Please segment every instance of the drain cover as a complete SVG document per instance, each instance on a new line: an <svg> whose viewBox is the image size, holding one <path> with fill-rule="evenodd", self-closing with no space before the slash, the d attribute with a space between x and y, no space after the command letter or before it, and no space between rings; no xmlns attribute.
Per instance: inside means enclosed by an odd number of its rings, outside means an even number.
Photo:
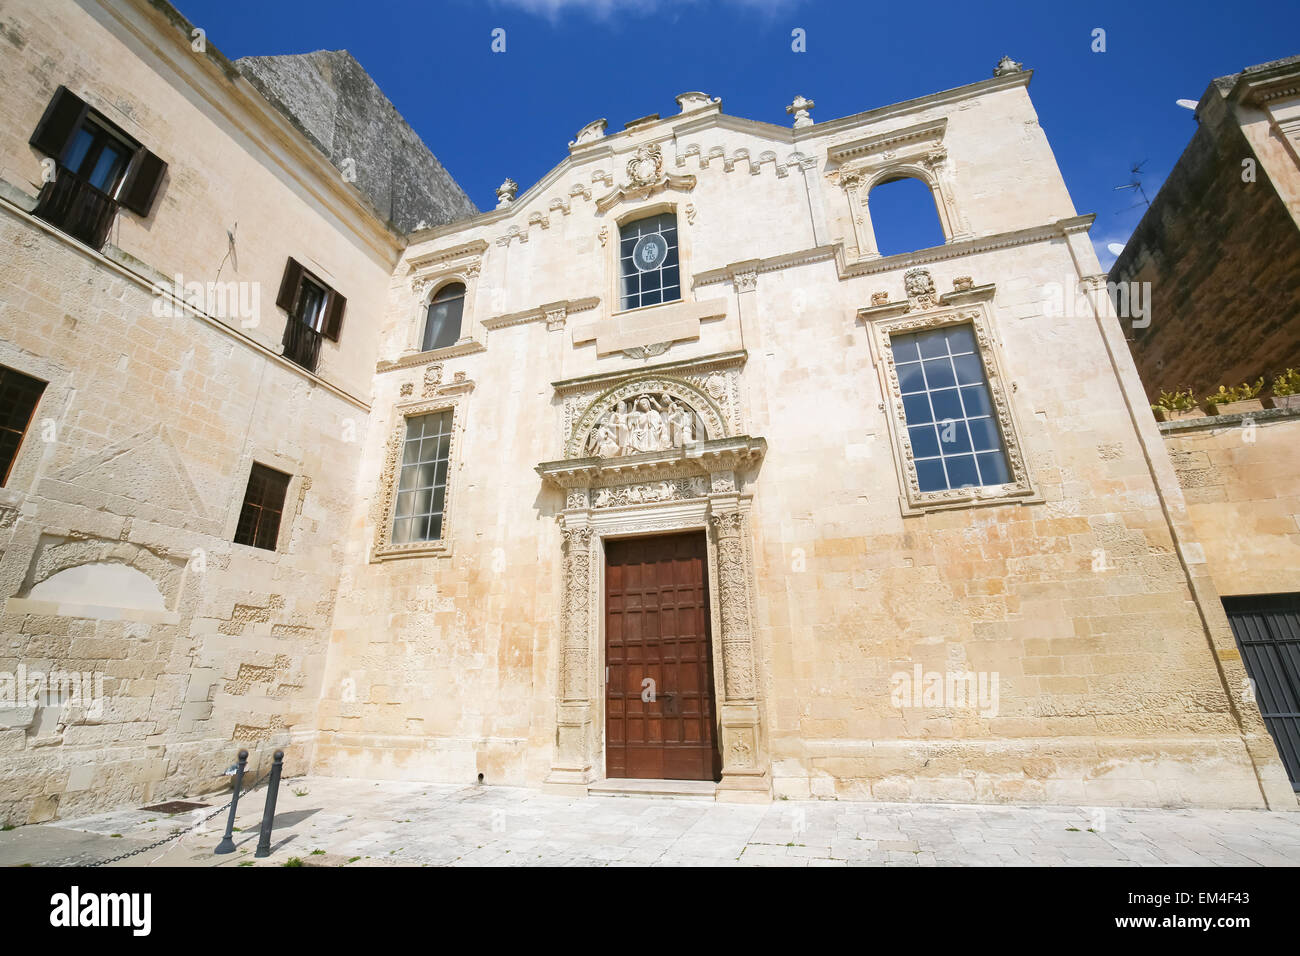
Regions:
<svg viewBox="0 0 1300 956"><path fill-rule="evenodd" d="M143 811L171 814L175 814L187 812L208 807L208 804L176 800L148 807L142 808Z"/></svg>

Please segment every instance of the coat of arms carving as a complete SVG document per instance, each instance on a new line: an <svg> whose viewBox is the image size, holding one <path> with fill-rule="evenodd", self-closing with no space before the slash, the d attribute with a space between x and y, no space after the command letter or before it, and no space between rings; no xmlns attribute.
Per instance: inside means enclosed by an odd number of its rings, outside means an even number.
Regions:
<svg viewBox="0 0 1300 956"><path fill-rule="evenodd" d="M657 181L661 176L663 164L662 153L660 146L656 144L648 146L642 146L637 149L635 155L627 162L627 173L630 185L635 186L648 186Z"/></svg>
<svg viewBox="0 0 1300 956"><path fill-rule="evenodd" d="M923 268L917 268L907 271L904 275L905 291L909 301L909 311L917 309L923 310L936 307L939 303L938 298L932 277L929 271Z"/></svg>

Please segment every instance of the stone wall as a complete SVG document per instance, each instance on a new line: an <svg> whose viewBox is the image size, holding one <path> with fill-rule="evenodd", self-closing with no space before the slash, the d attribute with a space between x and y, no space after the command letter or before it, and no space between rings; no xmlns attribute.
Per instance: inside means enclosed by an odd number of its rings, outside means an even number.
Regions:
<svg viewBox="0 0 1300 956"><path fill-rule="evenodd" d="M1220 386L1252 382L1300 363L1300 290L1293 278L1300 273L1300 172L1295 152L1300 142L1284 147L1268 114L1225 99L1228 91L1212 84L1197 110L1197 130L1108 274L1113 283L1150 283L1149 325L1124 323L1147 394L1153 401L1160 391L1191 388L1199 398Z"/></svg>
<svg viewBox="0 0 1300 956"><path fill-rule="evenodd" d="M1283 410L1267 410L1163 423L1160 428L1184 493L1197 538L1204 549L1204 559L1220 595L1240 595L1300 592L1300 415Z"/></svg>
<svg viewBox="0 0 1300 956"><path fill-rule="evenodd" d="M477 208L352 55L346 51L319 51L307 54L243 57L235 65L360 189L401 233L438 225L478 213Z"/></svg>
<svg viewBox="0 0 1300 956"><path fill-rule="evenodd" d="M11 212L0 211L0 363L49 381L0 507L0 592L7 600L0 619L0 672L68 670L103 674L101 707L26 706L0 711L4 757L0 818L18 824L215 790L227 784L220 775L242 745L254 752L253 766L267 765L270 749L288 747L288 772L305 772L311 758L316 705L336 590L338 549L353 491L353 475L337 463L350 459L348 420L363 437L366 410L310 382L281 360L258 354L219 326L188 313L158 318L149 287L84 249ZM294 475L275 553L231 543L252 460ZM86 588L56 588L58 572L126 566L153 582L137 592L86 598Z"/></svg>

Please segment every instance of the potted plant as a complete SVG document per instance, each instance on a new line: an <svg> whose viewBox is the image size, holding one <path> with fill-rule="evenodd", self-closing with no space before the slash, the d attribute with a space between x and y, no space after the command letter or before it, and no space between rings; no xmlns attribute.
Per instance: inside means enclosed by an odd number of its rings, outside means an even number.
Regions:
<svg viewBox="0 0 1300 956"><path fill-rule="evenodd" d="M1218 391L1206 397L1204 401L1207 413L1211 416L1262 410L1263 404L1257 397L1264 387L1264 378L1260 377L1254 385L1246 383L1229 389L1220 385Z"/></svg>
<svg viewBox="0 0 1300 956"><path fill-rule="evenodd" d="M1162 390L1155 403L1151 407L1158 421L1168 421L1193 417L1203 417L1205 413L1196 400L1190 388L1185 391L1177 390L1171 393Z"/></svg>
<svg viewBox="0 0 1300 956"><path fill-rule="evenodd" d="M1300 369L1289 368L1276 377L1272 384L1272 396L1264 400L1265 406L1271 408L1300 409Z"/></svg>

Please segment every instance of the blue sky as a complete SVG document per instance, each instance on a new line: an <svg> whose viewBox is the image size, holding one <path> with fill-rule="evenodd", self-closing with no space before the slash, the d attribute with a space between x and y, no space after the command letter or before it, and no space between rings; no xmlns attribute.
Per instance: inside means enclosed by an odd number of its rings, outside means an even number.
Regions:
<svg viewBox="0 0 1300 956"><path fill-rule="evenodd" d="M1198 100L1212 78L1300 51L1300 2L1059 2L890 4L804 0L451 0L435 3L333 0L176 0L177 7L228 57L346 48L352 52L481 209L495 206L495 187L508 175L526 189L567 155L567 145L582 124L606 116L612 131L645 114L673 115L677 93L697 89L722 98L726 113L787 126L785 107L797 93L816 100L814 119L823 121L986 78L1005 52L1034 70L1031 95L1078 211L1098 215L1091 234L1106 267L1113 260L1105 245L1124 241L1143 213L1132 190L1113 189L1131 180L1130 165L1145 160L1141 178L1148 195L1154 195L1195 130L1193 113L1176 105L1178 98ZM806 34L806 52L793 52L791 34L796 27ZM492 52L493 29L505 29L505 53ZM1105 31L1105 53L1091 50L1097 28Z"/></svg>

